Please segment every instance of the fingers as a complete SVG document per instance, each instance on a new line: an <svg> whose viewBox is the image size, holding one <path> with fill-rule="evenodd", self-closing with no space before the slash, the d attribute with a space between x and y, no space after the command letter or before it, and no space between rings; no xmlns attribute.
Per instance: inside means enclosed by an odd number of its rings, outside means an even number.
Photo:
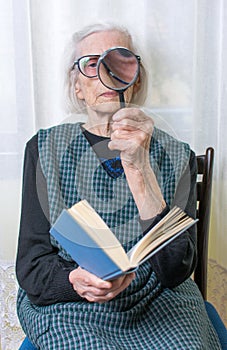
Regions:
<svg viewBox="0 0 227 350"><path fill-rule="evenodd" d="M143 169L145 164L149 167L149 150L150 142L152 135L154 127L154 123L152 119L146 115L143 111L137 108L124 108L115 113L112 118L113 121L112 126L111 140L108 145L110 150L119 150L124 170L128 167L135 169Z"/></svg>
<svg viewBox="0 0 227 350"><path fill-rule="evenodd" d="M92 274L87 271L80 268L78 268L70 272L69 279L72 284L75 291L82 297L86 299L91 302L97 302L102 303L108 301L112 299L127 287L135 276L133 273L123 276L113 281L105 281Z"/></svg>
<svg viewBox="0 0 227 350"><path fill-rule="evenodd" d="M91 286L98 289L107 289L111 287L112 285L112 283L108 281L105 281L99 278L95 275L85 270L80 267L78 267L78 268L70 272L69 277L70 282L74 285L75 284L79 284L83 286Z"/></svg>
<svg viewBox="0 0 227 350"><path fill-rule="evenodd" d="M132 120L140 122L143 122L147 117L144 112L137 108L124 108L119 110L113 115L112 120L114 121L112 122L117 122L121 121L126 118L130 118Z"/></svg>
<svg viewBox="0 0 227 350"><path fill-rule="evenodd" d="M131 139L133 142L133 140L139 145L144 145L146 142L146 140L150 140L154 127L154 123L152 119L144 114L145 113L136 108L125 108L115 113L113 117L112 129L110 147L112 150L114 145L111 141L127 140Z"/></svg>
<svg viewBox="0 0 227 350"><path fill-rule="evenodd" d="M88 301L93 302L103 303L111 300L114 298L124 290L128 287L134 278L134 274L129 274L112 281L112 286L110 289L100 290L95 289L91 289L85 293L85 297Z"/></svg>
<svg viewBox="0 0 227 350"><path fill-rule="evenodd" d="M125 109L121 109L113 115L112 119L113 123L112 127L113 131L118 129L131 131L136 129L151 134L153 130L154 123L152 119L148 116L141 110L137 108L123 108Z"/></svg>

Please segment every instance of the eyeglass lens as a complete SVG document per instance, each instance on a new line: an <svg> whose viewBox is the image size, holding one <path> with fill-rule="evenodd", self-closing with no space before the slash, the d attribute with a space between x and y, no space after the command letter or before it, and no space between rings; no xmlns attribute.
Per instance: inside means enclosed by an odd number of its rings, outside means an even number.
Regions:
<svg viewBox="0 0 227 350"><path fill-rule="evenodd" d="M80 58L79 63L79 68L84 75L88 77L93 77L97 76L97 64L100 56L96 55L98 56L88 56Z"/></svg>

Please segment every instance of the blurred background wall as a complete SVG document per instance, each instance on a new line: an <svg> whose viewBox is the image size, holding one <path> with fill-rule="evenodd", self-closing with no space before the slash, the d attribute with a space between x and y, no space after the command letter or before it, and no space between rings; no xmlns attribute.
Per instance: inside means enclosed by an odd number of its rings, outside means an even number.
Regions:
<svg viewBox="0 0 227 350"><path fill-rule="evenodd" d="M62 86L62 60L65 46L73 32L90 23L109 21L125 25L136 38L149 71L149 92L145 107L153 117L157 125L181 140L188 142L198 155L204 152L208 145L215 148L215 159L209 252L208 299L213 301L227 325L226 296L227 266L227 219L227 144L224 139L227 132L227 75L226 71L227 53L227 25L224 19L227 15L227 2L220 0L123 0L89 0L85 1L75 0L0 0L0 165L0 208L1 214L0 233L0 332L2 349L17 349L23 334L18 324L15 309L16 284L14 269L20 213L21 180L24 148L26 141L40 128L44 128L63 122L68 116L64 108Z"/></svg>

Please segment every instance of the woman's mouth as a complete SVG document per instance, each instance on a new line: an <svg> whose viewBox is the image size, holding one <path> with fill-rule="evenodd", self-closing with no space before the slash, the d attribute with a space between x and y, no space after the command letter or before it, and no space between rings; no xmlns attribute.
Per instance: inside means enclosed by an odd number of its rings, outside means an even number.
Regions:
<svg viewBox="0 0 227 350"><path fill-rule="evenodd" d="M103 93L99 96L102 96L108 98L112 98L118 96L118 93L115 91L107 91Z"/></svg>

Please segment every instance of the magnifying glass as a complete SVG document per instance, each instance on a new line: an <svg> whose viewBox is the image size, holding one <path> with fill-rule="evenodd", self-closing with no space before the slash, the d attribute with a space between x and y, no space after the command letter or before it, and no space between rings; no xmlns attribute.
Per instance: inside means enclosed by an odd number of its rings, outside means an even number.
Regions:
<svg viewBox="0 0 227 350"><path fill-rule="evenodd" d="M114 47L104 52L100 57L98 62L97 69L98 76L103 85L112 90L118 91L119 95L120 103L121 107L125 107L124 92L131 86L135 83L139 75L140 65L140 57L135 54L129 50L123 47Z"/></svg>

